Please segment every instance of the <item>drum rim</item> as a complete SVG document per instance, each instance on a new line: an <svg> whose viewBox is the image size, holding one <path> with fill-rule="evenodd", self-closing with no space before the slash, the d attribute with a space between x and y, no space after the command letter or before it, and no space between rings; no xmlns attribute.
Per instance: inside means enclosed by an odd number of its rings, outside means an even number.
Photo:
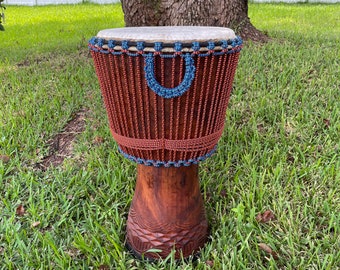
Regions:
<svg viewBox="0 0 340 270"><path fill-rule="evenodd" d="M97 33L96 38L101 38L105 40L112 40L121 41L128 40L132 42L143 41L150 43L160 42L165 43L173 43L177 41L185 43L199 42L224 40L235 39L237 36L233 30L229 28L225 27L205 26L141 26L139 27L130 27L110 28L101 30ZM183 33L184 29L186 33L194 33L189 39L187 35L178 35L178 32L182 31ZM207 35L203 37L199 35L199 31L206 31ZM138 35L143 36L138 38ZM144 36L146 32L148 35ZM110 35L107 34L110 32ZM203 34L204 32L200 33Z"/></svg>
<svg viewBox="0 0 340 270"><path fill-rule="evenodd" d="M114 51L117 52L138 52L153 53L157 52L172 53L194 53L220 51L226 51L224 50L232 51L237 48L241 48L243 43L241 37L237 36L233 39L221 39L217 41L207 40L201 42L195 41L191 43L185 43L178 41L172 43L154 42L145 42L141 40L139 41L122 40L106 39L100 37L94 36L89 41L89 49L92 50L104 52Z"/></svg>

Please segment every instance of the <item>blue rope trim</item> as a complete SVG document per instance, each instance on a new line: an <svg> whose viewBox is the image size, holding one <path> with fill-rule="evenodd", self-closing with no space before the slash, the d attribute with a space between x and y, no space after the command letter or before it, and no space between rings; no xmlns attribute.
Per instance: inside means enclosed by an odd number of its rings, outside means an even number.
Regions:
<svg viewBox="0 0 340 270"><path fill-rule="evenodd" d="M158 95L164 98L174 98L180 96L186 92L190 87L195 77L195 73L196 69L194 65L194 60L190 54L185 54L184 58L185 62L185 72L183 80L179 85L173 88L167 88L160 85L157 81L155 77L154 70L154 55L150 52L145 59L145 77L148 85L150 89Z"/></svg>
<svg viewBox="0 0 340 270"><path fill-rule="evenodd" d="M197 163L205 160L210 157L215 153L217 149L217 144L213 149L203 156L192 159L187 160L171 161L148 160L147 160L130 155L126 153L119 147L118 148L119 152L126 158L138 164L147 165L145 166L164 167L168 168L170 167L174 167L189 166L193 164L199 164Z"/></svg>
<svg viewBox="0 0 340 270"><path fill-rule="evenodd" d="M207 41L209 42L192 42L191 47L189 46L190 44L184 44L180 42L176 42L166 47L168 47L172 45L175 52L174 54L162 54L162 49L165 45L161 42L154 42L153 45L155 50L154 54L164 58L173 58L182 53L182 50L185 45L185 47L193 50L192 54L200 57L204 57L212 55L220 55L233 53L238 52L242 49L243 40L238 36L234 39L226 40L221 40L217 42ZM146 56L150 53L145 53L144 50L147 47L144 41L139 41L134 43L126 40L123 41L107 40L100 38L94 37L89 40L88 47L90 50L107 54L110 53L114 55L119 55L126 54L130 56ZM128 49L132 46L136 46L138 53L131 53ZM206 53L201 53L200 50L201 47L206 47L209 51ZM220 51L214 51L215 46L221 46L222 50ZM122 50L115 50L114 47L120 45L122 48ZM102 48L105 44L109 48Z"/></svg>
<svg viewBox="0 0 340 270"><path fill-rule="evenodd" d="M195 76L196 67L195 69L194 58L196 56L201 57L205 57L213 55L216 56L238 52L242 49L243 40L239 37L229 40L223 40L216 42L211 41L205 42L192 42L191 46L192 52L190 53L186 53L182 52L184 46L190 49L189 44L184 44L180 42L176 42L172 44L166 44L166 47L173 46L175 52L170 54L168 53L161 53L164 46L163 42L156 42L152 43L154 47L155 52L152 53L143 51L146 47L150 48L150 44L146 44L142 41L132 42L125 40L119 42L114 40L107 40L100 38L94 37L89 40L88 46L90 50L106 54L120 55L125 54L132 57L143 56L145 59L145 78L150 89L158 95L164 98L173 98L181 96L190 88ZM155 67L154 60L156 55L165 58L174 58L178 56L183 57L185 61L185 73L182 82L177 86L173 88L167 88L159 84L156 79L154 71ZM138 49L136 53L133 53L128 49L133 46ZM206 47L208 51L203 53L199 51L202 46ZM218 51L214 50L216 46L220 46L222 49ZM120 49L118 50L114 48L120 45Z"/></svg>

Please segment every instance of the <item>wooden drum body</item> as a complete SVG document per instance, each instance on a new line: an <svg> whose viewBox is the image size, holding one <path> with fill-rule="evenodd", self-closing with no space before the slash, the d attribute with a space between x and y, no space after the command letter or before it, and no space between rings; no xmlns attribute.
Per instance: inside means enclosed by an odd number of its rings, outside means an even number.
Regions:
<svg viewBox="0 0 340 270"><path fill-rule="evenodd" d="M214 27L134 27L103 30L97 36L91 39L89 45L94 62L108 116L111 132L119 147L119 151L127 158L138 164L136 187L127 222L127 244L137 255L149 258L165 258L174 248L176 258L180 257L180 251L184 257L198 252L207 240L208 228L203 202L199 187L198 168L197 164L213 154L223 131L225 116L242 41L231 29Z"/></svg>

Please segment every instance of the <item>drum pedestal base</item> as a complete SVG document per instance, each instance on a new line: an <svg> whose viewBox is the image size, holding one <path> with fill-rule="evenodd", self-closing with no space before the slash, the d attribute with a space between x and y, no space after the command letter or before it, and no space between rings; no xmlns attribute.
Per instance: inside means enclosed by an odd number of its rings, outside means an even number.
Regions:
<svg viewBox="0 0 340 270"><path fill-rule="evenodd" d="M204 245L208 238L208 223L206 217L203 201L200 191L198 176L198 165L192 165L188 167L172 168L160 168L138 165L137 170L137 179L136 186L127 221L127 244L136 255L146 258L153 259L165 258L173 250L175 250L175 259L181 258L181 252L185 258L198 253L200 248ZM147 252L152 249L154 251Z"/></svg>

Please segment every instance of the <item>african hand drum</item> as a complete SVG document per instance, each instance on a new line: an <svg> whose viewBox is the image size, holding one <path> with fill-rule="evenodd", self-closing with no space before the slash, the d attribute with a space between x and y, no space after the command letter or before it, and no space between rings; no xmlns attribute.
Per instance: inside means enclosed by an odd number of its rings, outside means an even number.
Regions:
<svg viewBox="0 0 340 270"><path fill-rule="evenodd" d="M208 239L208 224L199 185L198 163L211 156L216 150L218 141L223 132L225 116L240 51L242 47L242 41L231 29L216 27L199 27L180 26L176 27L134 27L103 30L90 40L89 44L107 113L111 132L119 147L120 154L137 163L137 178L135 190L127 221L127 246L137 255L153 259L166 257L173 249L176 258L187 257L198 252Z"/></svg>

